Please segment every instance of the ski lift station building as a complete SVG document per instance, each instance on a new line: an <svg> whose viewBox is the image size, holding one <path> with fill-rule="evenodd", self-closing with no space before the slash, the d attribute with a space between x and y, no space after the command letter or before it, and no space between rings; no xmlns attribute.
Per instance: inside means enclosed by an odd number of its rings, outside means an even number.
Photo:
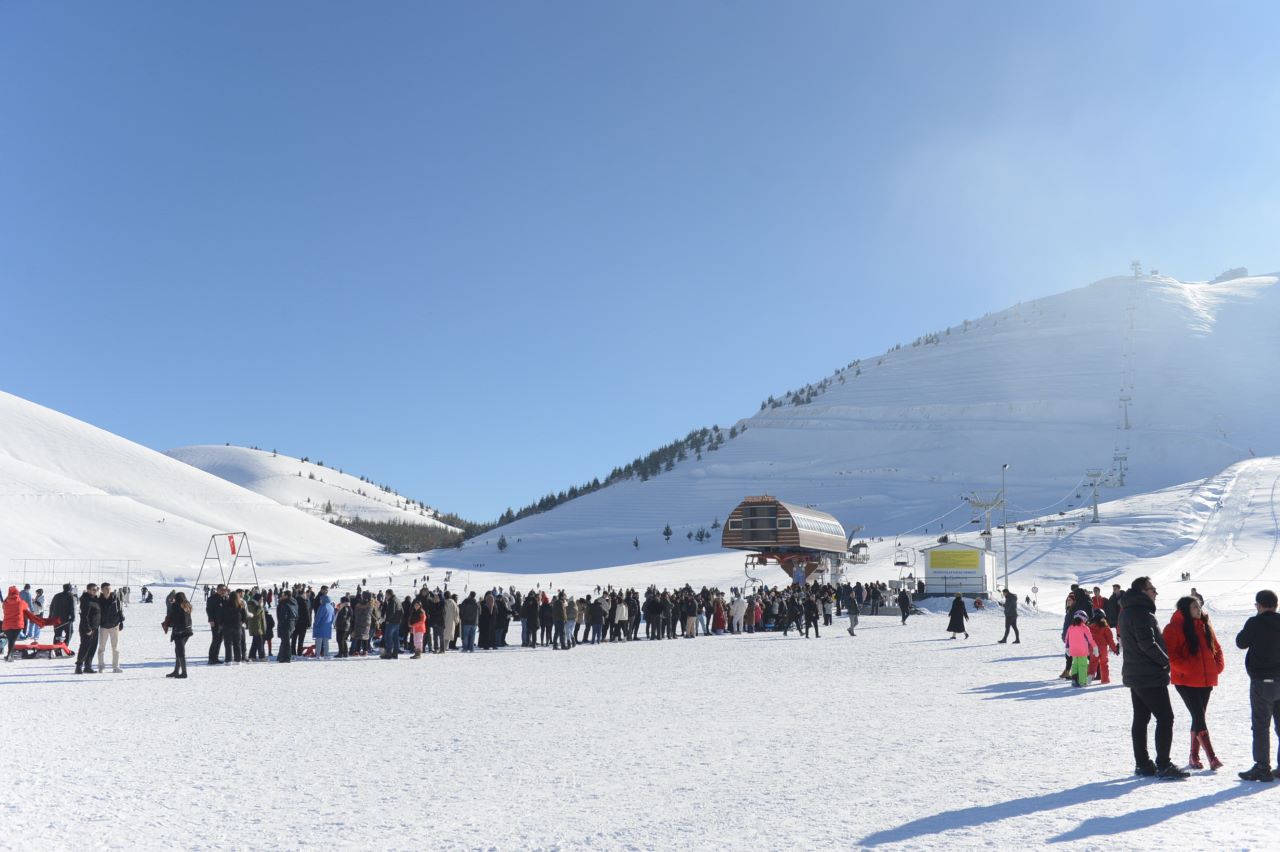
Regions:
<svg viewBox="0 0 1280 852"><path fill-rule="evenodd" d="M814 572L824 567L835 567L847 554L848 544L843 527L832 515L810 508L783 502L772 496L749 496L730 513L723 527L722 546L726 548L753 551L747 562L762 566L774 560L791 579L798 569L803 571L806 579Z"/></svg>
<svg viewBox="0 0 1280 852"><path fill-rule="evenodd" d="M992 587L988 583L994 576L996 565L996 555L982 547L955 542L946 542L920 549L924 559L924 578L927 596L953 596L957 591L967 596L989 596Z"/></svg>

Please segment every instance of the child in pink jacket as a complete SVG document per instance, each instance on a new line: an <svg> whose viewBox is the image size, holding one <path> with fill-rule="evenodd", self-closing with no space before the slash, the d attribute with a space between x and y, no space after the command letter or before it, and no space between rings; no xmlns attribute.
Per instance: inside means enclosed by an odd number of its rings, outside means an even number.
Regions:
<svg viewBox="0 0 1280 852"><path fill-rule="evenodd" d="M1098 655L1098 647L1087 624L1088 616L1084 611L1078 611L1074 614L1072 625L1067 629L1066 640L1067 653L1072 657L1071 675L1073 679L1072 686L1083 687L1088 684L1089 657Z"/></svg>

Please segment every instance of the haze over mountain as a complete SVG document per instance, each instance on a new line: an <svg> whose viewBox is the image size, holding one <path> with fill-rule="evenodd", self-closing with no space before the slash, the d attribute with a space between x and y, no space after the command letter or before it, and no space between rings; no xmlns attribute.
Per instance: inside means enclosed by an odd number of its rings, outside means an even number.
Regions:
<svg viewBox="0 0 1280 852"><path fill-rule="evenodd" d="M718 531L702 545L687 536L724 518L746 494L768 493L830 512L849 527L861 524L869 535L890 537L917 528L954 507L973 489L999 490L1002 464L1008 463L1008 503L1012 518L1068 509L1087 500L1086 470L1104 471L1104 500L1203 479L1243 459L1280 453L1280 438L1273 428L1280 411L1274 389L1280 376L1280 291L1275 274L1208 284L1155 276L1108 279L940 329L922 329L922 339L881 355L867 355L827 377L827 387L806 403L769 405L735 425L742 432L699 459L692 456L646 480L634 477L474 538L460 551L435 551L430 557L435 564L464 567L482 563L490 570L530 571L600 567L713 551L718 547ZM722 370L745 370L786 342L765 333L745 336L727 355ZM845 323L854 355L859 323L875 322L870 316ZM660 534L667 523L675 533L668 544ZM502 553L495 546L501 534L509 547Z"/></svg>

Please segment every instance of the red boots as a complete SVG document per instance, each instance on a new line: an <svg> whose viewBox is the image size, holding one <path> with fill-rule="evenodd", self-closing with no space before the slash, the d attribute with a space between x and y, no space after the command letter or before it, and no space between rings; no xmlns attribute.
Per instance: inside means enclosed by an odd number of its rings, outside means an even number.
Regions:
<svg viewBox="0 0 1280 852"><path fill-rule="evenodd" d="M1192 753L1193 762L1197 764L1199 763L1198 751L1197 744L1203 747L1205 754L1209 761L1209 768L1214 771L1220 768L1224 765L1217 757L1210 740L1208 730L1203 730L1198 732L1193 736ZM1198 765L1194 768L1201 768Z"/></svg>

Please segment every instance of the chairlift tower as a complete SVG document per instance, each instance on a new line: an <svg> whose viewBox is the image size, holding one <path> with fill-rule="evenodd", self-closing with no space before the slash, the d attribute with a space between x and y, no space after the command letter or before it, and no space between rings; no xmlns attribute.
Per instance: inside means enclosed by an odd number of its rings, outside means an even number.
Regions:
<svg viewBox="0 0 1280 852"><path fill-rule="evenodd" d="M1133 399L1126 393L1122 393L1119 399L1123 415L1123 424L1122 428L1129 431L1131 428L1129 417L1129 404Z"/></svg>
<svg viewBox="0 0 1280 852"><path fill-rule="evenodd" d="M1103 475L1103 471L1099 469L1088 469L1086 475L1090 481L1092 489L1091 501L1092 503L1092 518L1091 523L1100 523L1098 507L1098 494L1099 484Z"/></svg>
<svg viewBox="0 0 1280 852"><path fill-rule="evenodd" d="M1118 478L1117 486L1122 488L1125 484L1125 475L1127 471L1127 452L1122 452L1117 449L1113 456L1113 463L1117 472Z"/></svg>
<svg viewBox="0 0 1280 852"><path fill-rule="evenodd" d="M991 551L991 515L994 508L1003 506L1003 492L984 492L974 491L964 499L970 506L983 513L985 524L982 536L986 550Z"/></svg>

